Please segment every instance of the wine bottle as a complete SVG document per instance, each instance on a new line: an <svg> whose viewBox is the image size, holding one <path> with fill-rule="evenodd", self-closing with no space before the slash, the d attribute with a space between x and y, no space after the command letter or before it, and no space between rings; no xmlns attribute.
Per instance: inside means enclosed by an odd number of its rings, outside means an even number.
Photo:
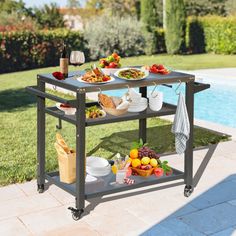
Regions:
<svg viewBox="0 0 236 236"><path fill-rule="evenodd" d="M68 76L68 67L69 63L68 54L66 49L66 45L64 43L63 48L60 59L60 70L64 77L65 78L69 77Z"/></svg>

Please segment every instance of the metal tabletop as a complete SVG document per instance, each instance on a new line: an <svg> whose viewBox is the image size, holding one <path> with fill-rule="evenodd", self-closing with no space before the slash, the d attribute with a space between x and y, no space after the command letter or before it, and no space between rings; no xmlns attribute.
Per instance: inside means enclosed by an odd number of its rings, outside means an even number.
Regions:
<svg viewBox="0 0 236 236"><path fill-rule="evenodd" d="M178 72L172 71L171 73L167 75L155 74L150 73L148 77L142 80L136 81L130 81L121 79L113 75L112 75L115 79L115 80L109 83L103 84L91 84L80 82L72 76L76 73L74 72L69 73L69 78L68 78L64 80L58 80L54 78L52 74L42 74L38 75L38 79L39 79L47 83L67 89L76 92L96 92L100 89L104 91L107 90L113 90L118 89L127 88L127 86L132 87L141 87L152 86L155 84L168 84L181 82L185 82L194 81L194 75ZM76 72L80 74L86 73L83 71Z"/></svg>

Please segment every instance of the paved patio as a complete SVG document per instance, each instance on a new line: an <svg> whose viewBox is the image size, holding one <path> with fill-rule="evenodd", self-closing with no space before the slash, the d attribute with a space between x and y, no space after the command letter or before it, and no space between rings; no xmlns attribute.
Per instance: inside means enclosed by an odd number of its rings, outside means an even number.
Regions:
<svg viewBox="0 0 236 236"><path fill-rule="evenodd" d="M183 197L183 185L177 185L171 184L172 188L165 188L161 185L135 190L140 194L136 195L134 191L125 192L122 194L111 195L100 199L93 199L87 203L85 216L80 221L76 222L71 218L71 214L67 207L74 206L74 199L68 194L55 186L49 186L49 189L42 194L38 194L36 190L36 182L33 181L22 184L16 184L0 188L0 235L82 235L80 236L95 235L146 235L166 235L170 236L181 235L236 235L236 167L235 163L236 155L236 142L233 140L228 142L222 143L209 149L199 150L194 152L194 160L195 182L198 183L194 193L188 198ZM183 169L183 158L176 155L172 155L164 157L176 168ZM208 156L204 157L208 151Z"/></svg>

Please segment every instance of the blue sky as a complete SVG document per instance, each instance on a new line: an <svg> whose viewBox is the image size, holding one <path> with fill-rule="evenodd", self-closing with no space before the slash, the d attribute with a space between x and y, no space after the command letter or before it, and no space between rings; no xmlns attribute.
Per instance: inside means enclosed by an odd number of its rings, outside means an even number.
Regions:
<svg viewBox="0 0 236 236"><path fill-rule="evenodd" d="M23 0L26 4L27 7L31 7L36 6L38 7L43 5L46 4L53 2L56 2L59 6L64 7L62 6L66 6L67 0ZM80 0L81 4L86 1L84 0Z"/></svg>

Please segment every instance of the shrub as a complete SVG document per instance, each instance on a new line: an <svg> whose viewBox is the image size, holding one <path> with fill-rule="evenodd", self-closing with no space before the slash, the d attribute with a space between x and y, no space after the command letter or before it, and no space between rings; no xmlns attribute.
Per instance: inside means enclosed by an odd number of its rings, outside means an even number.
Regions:
<svg viewBox="0 0 236 236"><path fill-rule="evenodd" d="M185 28L186 24L185 19L185 13L184 4L183 0L166 0L166 4L165 9L166 15L165 13L166 18L165 21L166 25L165 40L166 44L167 52L171 54L175 54L183 52L185 48Z"/></svg>
<svg viewBox="0 0 236 236"><path fill-rule="evenodd" d="M188 47L193 50L205 48L205 52L210 52L222 54L236 54L236 17L229 17L209 16L205 16L207 17L191 18L189 19L187 28L188 36L187 34L188 42ZM202 40L197 40L200 38Z"/></svg>
<svg viewBox="0 0 236 236"><path fill-rule="evenodd" d="M28 17L23 17L18 14L14 12L12 13L8 13L3 11L1 12L0 13L0 32L9 31L16 31L21 30L19 31L28 30L33 31L37 29L37 25L35 21L32 18Z"/></svg>
<svg viewBox="0 0 236 236"><path fill-rule="evenodd" d="M186 43L188 46L188 51L191 53L201 53L205 52L205 38L203 26L199 20L195 17L190 17L189 19L188 17L186 32Z"/></svg>
<svg viewBox="0 0 236 236"><path fill-rule="evenodd" d="M78 32L74 32L66 30L55 30L53 31L47 31L31 32L27 31L17 32L6 32L0 33L0 58L1 64L0 71L1 73L28 69L40 67L54 66L59 64L60 51L63 40L68 47L69 50L73 49L77 49L85 51L83 40L83 36Z"/></svg>
<svg viewBox="0 0 236 236"><path fill-rule="evenodd" d="M90 55L92 59L96 59L108 55L114 51L118 52L122 56L126 56L139 55L144 53L145 40L142 34L141 23L137 20L133 18L129 17L122 18L114 16L103 15L90 20L86 25L84 35L85 38L88 43L88 47L90 50Z"/></svg>

